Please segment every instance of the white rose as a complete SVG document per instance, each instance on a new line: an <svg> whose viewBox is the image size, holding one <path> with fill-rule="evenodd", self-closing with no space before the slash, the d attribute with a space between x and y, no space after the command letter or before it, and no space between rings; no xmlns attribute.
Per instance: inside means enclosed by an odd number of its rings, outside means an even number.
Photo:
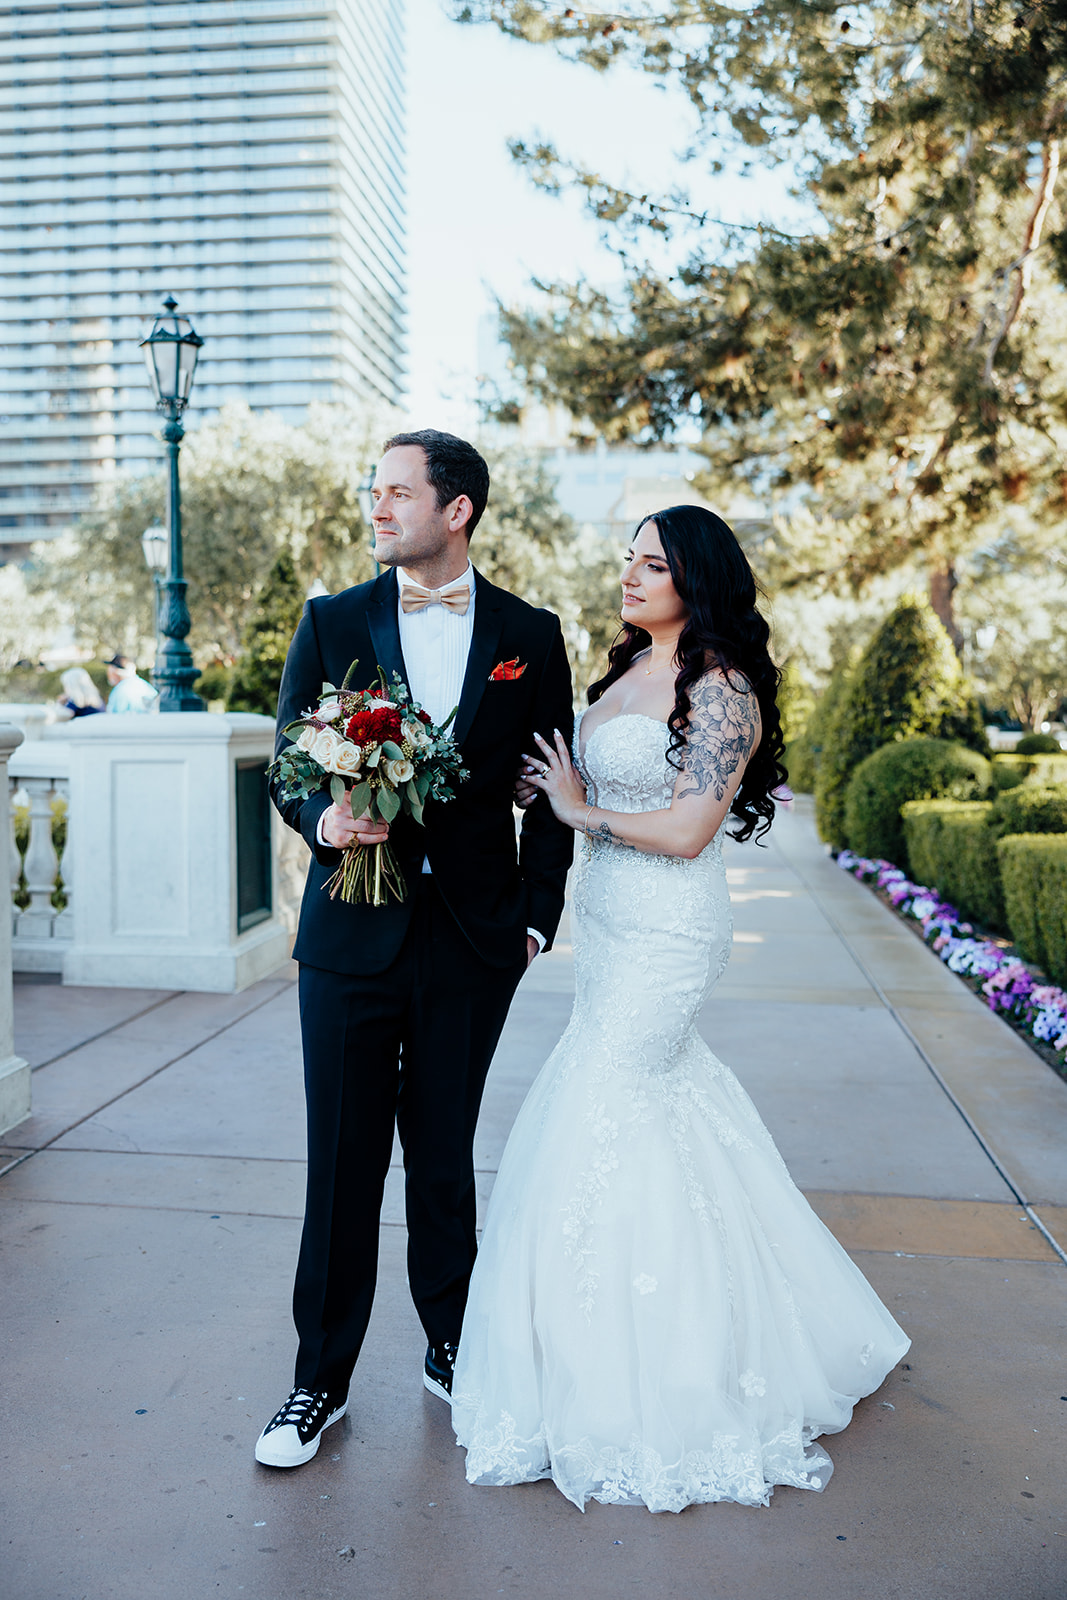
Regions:
<svg viewBox="0 0 1067 1600"><path fill-rule="evenodd" d="M306 724L295 742L297 748L305 752L311 752L318 736L319 729Z"/></svg>
<svg viewBox="0 0 1067 1600"><path fill-rule="evenodd" d="M317 763L328 771L332 770L332 762L334 754L338 746L342 741L339 735L335 730L327 728L318 731L310 751L313 758Z"/></svg>
<svg viewBox="0 0 1067 1600"><path fill-rule="evenodd" d="M344 777L354 776L359 772L362 760L362 749L348 740L341 740L332 755L327 770Z"/></svg>
<svg viewBox="0 0 1067 1600"><path fill-rule="evenodd" d="M367 702L365 708L366 710L391 709L396 709L396 702L385 699L375 698Z"/></svg>
<svg viewBox="0 0 1067 1600"><path fill-rule="evenodd" d="M414 777L414 764L408 759L402 758L400 759L386 759L381 763L388 781L393 788L398 788Z"/></svg>
<svg viewBox="0 0 1067 1600"><path fill-rule="evenodd" d="M318 720L330 722L338 719L341 710L340 702L335 698L322 702L316 713Z"/></svg>
<svg viewBox="0 0 1067 1600"><path fill-rule="evenodd" d="M430 736L426 733L424 725L417 721L404 721L402 725L404 737L418 749L425 749L431 742Z"/></svg>

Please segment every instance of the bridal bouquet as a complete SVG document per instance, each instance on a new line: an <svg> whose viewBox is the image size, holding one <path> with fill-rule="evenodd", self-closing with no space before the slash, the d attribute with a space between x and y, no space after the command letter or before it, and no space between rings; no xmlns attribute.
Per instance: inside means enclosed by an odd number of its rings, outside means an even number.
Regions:
<svg viewBox="0 0 1067 1600"><path fill-rule="evenodd" d="M292 745L275 759L269 771L280 780L283 800L302 799L323 788L339 806L348 792L354 818L367 813L375 820L390 823L403 812L422 825L425 802L430 799L444 802L454 798L453 784L467 779L458 748L447 730L455 715L455 708L441 727L435 726L394 671L390 686L380 665L378 682L369 689L351 690L347 686L357 662L353 662L340 689L324 683L319 703L283 730ZM346 847L341 864L325 886L333 899L339 894L345 902L382 905L390 894L403 901L407 888L389 841L379 845Z"/></svg>

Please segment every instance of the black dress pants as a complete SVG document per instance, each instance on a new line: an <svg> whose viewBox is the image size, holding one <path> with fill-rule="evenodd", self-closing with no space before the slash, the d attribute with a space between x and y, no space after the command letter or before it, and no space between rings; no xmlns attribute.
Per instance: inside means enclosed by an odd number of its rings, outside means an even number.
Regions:
<svg viewBox="0 0 1067 1600"><path fill-rule="evenodd" d="M308 1171L306 1209L292 1304L299 1341L295 1384L311 1390L346 1391L367 1328L376 1282L380 1210L396 1125L404 1152L409 1285L430 1344L458 1341L476 1249L476 1201L472 1143L486 1075L526 958L504 969L489 967L474 951L443 902L430 875L420 875L411 889L415 899L411 924L397 960L379 975L359 976L300 966L299 990L308 1126Z"/></svg>

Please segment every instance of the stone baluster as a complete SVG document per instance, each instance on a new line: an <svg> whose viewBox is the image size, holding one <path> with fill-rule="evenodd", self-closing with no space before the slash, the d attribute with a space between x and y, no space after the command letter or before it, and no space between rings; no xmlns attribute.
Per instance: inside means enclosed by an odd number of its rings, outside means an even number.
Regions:
<svg viewBox="0 0 1067 1600"><path fill-rule="evenodd" d="M16 822L13 808L9 810L8 834L9 832L11 928L13 932L14 920L19 913L14 897L18 890L22 868L22 857L16 841ZM18 792L20 787L18 779L9 779L9 803Z"/></svg>
<svg viewBox="0 0 1067 1600"><path fill-rule="evenodd" d="M10 921L0 918L0 1135L29 1115L31 1107L30 1069L26 1061L14 1053ZM21 732L10 725L0 724L0 837L5 830L10 832L7 762L13 751L23 742Z"/></svg>
<svg viewBox="0 0 1067 1600"><path fill-rule="evenodd" d="M15 930L18 938L51 939L55 913L51 901L58 866L58 862L52 839L52 799L54 792L54 779L26 777L21 782L30 799L30 835L24 865L29 902L28 908L17 916Z"/></svg>
<svg viewBox="0 0 1067 1600"><path fill-rule="evenodd" d="M58 865L59 876L62 880L66 903L64 909L56 915L53 933L56 938L73 938L73 898L75 865L73 852L70 804L70 783L68 778L55 779L56 792L66 801L66 825L64 847Z"/></svg>

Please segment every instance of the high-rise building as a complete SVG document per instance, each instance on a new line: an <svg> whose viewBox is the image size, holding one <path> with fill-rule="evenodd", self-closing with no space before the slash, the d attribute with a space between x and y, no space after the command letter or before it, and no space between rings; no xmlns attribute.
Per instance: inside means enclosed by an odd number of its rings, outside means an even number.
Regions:
<svg viewBox="0 0 1067 1600"><path fill-rule="evenodd" d="M0 21L0 433L0 557L72 524L106 477L159 464L158 423L139 345L167 293L173 294L205 340L194 393L196 417L237 396L299 422L310 401L398 400L402 389L404 336L403 0L208 0L42 4L26 0Z"/></svg>

